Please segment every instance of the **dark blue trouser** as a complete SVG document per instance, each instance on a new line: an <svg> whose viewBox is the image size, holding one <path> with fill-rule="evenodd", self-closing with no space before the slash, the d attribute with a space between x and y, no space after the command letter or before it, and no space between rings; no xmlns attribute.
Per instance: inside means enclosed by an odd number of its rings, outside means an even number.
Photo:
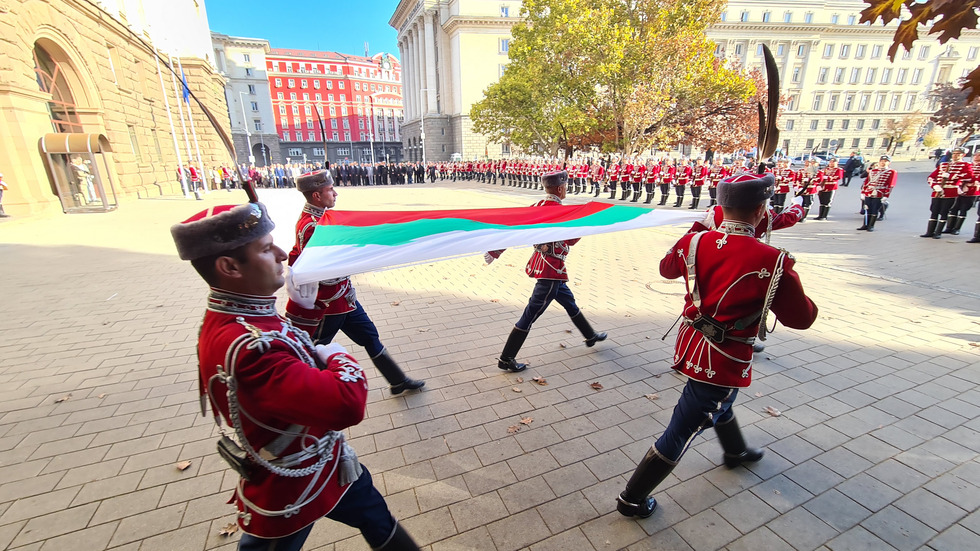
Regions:
<svg viewBox="0 0 980 551"><path fill-rule="evenodd" d="M538 279L528 303L519 321L515 324L518 329L528 331L532 325L548 307L552 301L556 301L563 306L570 317L574 317L580 311L575 302L574 296L565 281L558 280Z"/></svg>
<svg viewBox="0 0 980 551"><path fill-rule="evenodd" d="M366 467L362 465L363 473L348 489L344 496L326 517L360 530L367 543L373 548L380 547L386 543L394 531L396 522L390 512L384 499L373 485L372 477ZM281 538L267 539L245 534L240 538L238 551L300 551L313 527L312 524L290 535Z"/></svg>
<svg viewBox="0 0 980 551"><path fill-rule="evenodd" d="M717 386L689 379L684 388L665 431L655 443L655 448L666 460L675 464L679 461L695 437L708 427L727 422L735 415L731 409L739 389Z"/></svg>
<svg viewBox="0 0 980 551"><path fill-rule="evenodd" d="M343 331L354 343L365 348L369 356L373 358L383 351L384 347L380 340L377 328L358 301L356 301L354 310L344 314L327 315L323 317L314 335L313 341L318 344L326 344L332 341L338 331Z"/></svg>

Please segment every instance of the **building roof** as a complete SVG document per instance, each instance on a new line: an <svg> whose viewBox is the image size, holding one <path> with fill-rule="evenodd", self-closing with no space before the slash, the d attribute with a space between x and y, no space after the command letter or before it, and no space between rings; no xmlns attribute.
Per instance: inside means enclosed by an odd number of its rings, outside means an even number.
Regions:
<svg viewBox="0 0 980 551"><path fill-rule="evenodd" d="M375 64L383 54L379 53L369 57L360 56L328 51L315 51L295 49L277 48L272 48L269 53L269 56L306 58L311 59L338 61L360 63ZM393 63L401 64L396 55L388 53L387 55L391 58Z"/></svg>

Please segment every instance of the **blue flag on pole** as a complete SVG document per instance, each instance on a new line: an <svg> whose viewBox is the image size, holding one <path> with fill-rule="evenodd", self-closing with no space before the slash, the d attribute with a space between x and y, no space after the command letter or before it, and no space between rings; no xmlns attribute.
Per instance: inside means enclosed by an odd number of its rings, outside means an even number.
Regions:
<svg viewBox="0 0 980 551"><path fill-rule="evenodd" d="M183 70L181 68L182 84L182 88L183 100L189 104L190 94L189 88L188 86L186 77Z"/></svg>

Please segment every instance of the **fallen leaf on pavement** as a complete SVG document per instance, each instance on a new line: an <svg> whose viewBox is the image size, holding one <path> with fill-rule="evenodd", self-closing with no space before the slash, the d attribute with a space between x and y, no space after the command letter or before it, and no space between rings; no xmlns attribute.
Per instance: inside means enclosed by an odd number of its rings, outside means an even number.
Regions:
<svg viewBox="0 0 980 551"><path fill-rule="evenodd" d="M523 383L524 381L525 380L521 377L519 377L516 379L516 383Z"/></svg>
<svg viewBox="0 0 980 551"><path fill-rule="evenodd" d="M392 306L396 306L400 305L400 301L394 301L390 303Z"/></svg>
<svg viewBox="0 0 980 551"><path fill-rule="evenodd" d="M230 523L225 526L219 530L219 535L223 537L227 537L232 535L240 529L236 523Z"/></svg>
<svg viewBox="0 0 980 551"><path fill-rule="evenodd" d="M491 299L490 302L495 303L499 303L499 299Z"/></svg>
<svg viewBox="0 0 980 551"><path fill-rule="evenodd" d="M106 398L104 397L108 394L104 393L100 393L102 394L98 395L98 398L101 399Z"/></svg>
<svg viewBox="0 0 980 551"><path fill-rule="evenodd" d="M755 395L757 397L762 397L762 393L758 392L756 392Z"/></svg>
<svg viewBox="0 0 980 551"><path fill-rule="evenodd" d="M513 387L511 390L514 392L519 393L523 392L521 391L523 390L517 387Z"/></svg>
<svg viewBox="0 0 980 551"><path fill-rule="evenodd" d="M559 343L560 348L567 348L567 345L564 343Z"/></svg>
<svg viewBox="0 0 980 551"><path fill-rule="evenodd" d="M972 343L969 343L970 346L979 347L980 347L980 343L974 342L970 342Z"/></svg>
<svg viewBox="0 0 980 551"><path fill-rule="evenodd" d="M507 428L509 434L517 433L520 429L520 425L513 425Z"/></svg>
<svg viewBox="0 0 980 551"><path fill-rule="evenodd" d="M565 332L571 334L572 332L572 330L568 329L566 329Z"/></svg>
<svg viewBox="0 0 980 551"><path fill-rule="evenodd" d="M72 397L72 393L68 393L68 394L60 398L54 400L55 403L61 403L66 401Z"/></svg>
<svg viewBox="0 0 980 551"><path fill-rule="evenodd" d="M545 378L543 377L533 377L532 380L534 382L540 386L547 386L548 384Z"/></svg>
<svg viewBox="0 0 980 551"><path fill-rule="evenodd" d="M533 418L531 417L527 417L521 419L520 423L524 425L529 425L533 422Z"/></svg>
<svg viewBox="0 0 980 551"><path fill-rule="evenodd" d="M602 384L598 382L594 382L590 384L590 387L598 391L598 390L602 390L604 388Z"/></svg>
<svg viewBox="0 0 980 551"><path fill-rule="evenodd" d="M179 471L183 471L190 467L192 463L189 459L184 461L178 462L175 466Z"/></svg>
<svg viewBox="0 0 980 551"><path fill-rule="evenodd" d="M646 394L645 397L650 400L657 400L660 398L659 394L653 393L649 394Z"/></svg>
<svg viewBox="0 0 980 551"><path fill-rule="evenodd" d="M781 416L781 412L777 409L771 406L766 406L766 407L764 411L770 415L776 417Z"/></svg>
<svg viewBox="0 0 980 551"><path fill-rule="evenodd" d="M779 495L781 495L781 492L778 490L774 490L774 494Z"/></svg>

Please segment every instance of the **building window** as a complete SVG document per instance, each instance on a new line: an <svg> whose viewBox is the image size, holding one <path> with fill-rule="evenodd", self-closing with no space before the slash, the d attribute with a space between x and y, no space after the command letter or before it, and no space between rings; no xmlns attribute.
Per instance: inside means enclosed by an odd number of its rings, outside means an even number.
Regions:
<svg viewBox="0 0 980 551"><path fill-rule="evenodd" d="M356 91L360 91L361 90L360 83L361 82L354 82L354 88Z"/></svg>
<svg viewBox="0 0 980 551"><path fill-rule="evenodd" d="M866 148L871 149L874 147L875 143L875 138L868 138L866 144Z"/></svg>
<svg viewBox="0 0 980 551"><path fill-rule="evenodd" d="M277 78L274 80L275 86L276 87L278 88L282 87L282 82L281 78Z"/></svg>
<svg viewBox="0 0 980 551"><path fill-rule="evenodd" d="M250 63L250 54L244 53L242 55L244 63Z"/></svg>
<svg viewBox="0 0 980 551"><path fill-rule="evenodd" d="M338 128L338 124L337 119L331 119L331 127L332 129L336 129Z"/></svg>
<svg viewBox="0 0 980 551"><path fill-rule="evenodd" d="M734 51L735 51L735 55L742 55L743 51L743 44L739 43L736 43Z"/></svg>
<svg viewBox="0 0 980 551"><path fill-rule="evenodd" d="M863 59L865 55L866 51L866 45L860 44L862 45L857 45L855 49L855 58L858 59Z"/></svg>
<svg viewBox="0 0 980 551"><path fill-rule="evenodd" d="M851 144L851 149L855 149L859 148L860 140L860 138L853 138Z"/></svg>
<svg viewBox="0 0 980 551"><path fill-rule="evenodd" d="M863 119L858 119L856 122L856 129L859 130L863 130L865 125L865 120Z"/></svg>
<svg viewBox="0 0 980 551"><path fill-rule="evenodd" d="M345 131L344 134L344 140L347 141L351 141L351 134L349 131Z"/></svg>
<svg viewBox="0 0 980 551"><path fill-rule="evenodd" d="M850 122L850 120L848 119L842 119L841 124L841 129L844 130L848 130Z"/></svg>
<svg viewBox="0 0 980 551"><path fill-rule="evenodd" d="M828 111L836 111L837 109L839 98L839 94L835 93L830 95L828 106Z"/></svg>
<svg viewBox="0 0 980 551"><path fill-rule="evenodd" d="M894 93L892 97L892 101L890 103L890 110L893 111L897 110L899 106L899 103L901 98L901 94L899 93Z"/></svg>
<svg viewBox="0 0 980 551"><path fill-rule="evenodd" d="M881 84L890 84L892 70L891 68L884 68L882 73Z"/></svg>
<svg viewBox="0 0 980 551"><path fill-rule="evenodd" d="M839 15L837 14L833 14L831 18L831 24L835 25L839 24Z"/></svg>
<svg viewBox="0 0 980 551"><path fill-rule="evenodd" d="M794 67L792 77L792 82L795 83L799 83L801 79L802 68L800 67Z"/></svg>
<svg viewBox="0 0 980 551"><path fill-rule="evenodd" d="M319 79L313 81L313 88L316 89L320 89L321 83Z"/></svg>
<svg viewBox="0 0 980 551"><path fill-rule="evenodd" d="M976 47L970 47L968 50L967 56L967 60L971 61L977 58L978 52L980 48Z"/></svg>
<svg viewBox="0 0 980 551"><path fill-rule="evenodd" d="M281 104L279 106L279 114L282 115L286 115L286 109L285 105Z"/></svg>
<svg viewBox="0 0 980 551"><path fill-rule="evenodd" d="M852 68L849 83L852 84L857 84L860 78L861 68Z"/></svg>
<svg viewBox="0 0 980 551"><path fill-rule="evenodd" d="M814 96L812 107L813 112L814 111L819 111L821 108L822 100L823 96L822 94L818 94Z"/></svg>
<svg viewBox="0 0 980 551"><path fill-rule="evenodd" d="M855 25L857 21L857 19L855 15L849 15L847 19L847 24L850 25Z"/></svg>
<svg viewBox="0 0 980 551"><path fill-rule="evenodd" d="M722 12L720 17L720 21L722 22L726 22L727 20L727 12Z"/></svg>
<svg viewBox="0 0 980 551"><path fill-rule="evenodd" d="M302 79L300 82L301 88L304 89L308 88L308 82L306 79Z"/></svg>
<svg viewBox="0 0 980 551"><path fill-rule="evenodd" d="M308 130L314 128L313 124L313 120L311 118L307 118L306 121L306 127Z"/></svg>
<svg viewBox="0 0 980 551"><path fill-rule="evenodd" d="M332 133L332 140L335 141L339 141L339 137L338 132L334 131Z"/></svg>
<svg viewBox="0 0 980 551"><path fill-rule="evenodd" d="M747 11L742 11L740 17L740 21L743 22L748 22L749 18L749 12Z"/></svg>
<svg viewBox="0 0 980 551"><path fill-rule="evenodd" d="M324 157L325 155L325 149L323 148L313 148L313 156L318 157Z"/></svg>
<svg viewBox="0 0 980 551"><path fill-rule="evenodd" d="M757 50L756 55L758 56L762 56L763 54L763 43L762 45L761 43L757 45Z"/></svg>
<svg viewBox="0 0 980 551"><path fill-rule="evenodd" d="M912 58L914 46L913 47L907 50L903 51L902 58L903 60L907 60Z"/></svg>
<svg viewBox="0 0 980 551"><path fill-rule="evenodd" d="M297 98L297 94L295 93L290 93L290 100L291 100L295 101Z"/></svg>
<svg viewBox="0 0 980 551"><path fill-rule="evenodd" d="M245 75L248 77L252 77L253 75L253 69L251 68L246 68L245 71Z"/></svg>
<svg viewBox="0 0 980 551"><path fill-rule="evenodd" d="M262 128L262 124L260 119L253 119L254 131L261 132Z"/></svg>
<svg viewBox="0 0 980 551"><path fill-rule="evenodd" d="M820 84L826 84L827 80L829 69L825 67L819 69L817 83Z"/></svg>
<svg viewBox="0 0 980 551"><path fill-rule="evenodd" d="M825 125L826 130L833 130L834 126L834 119L828 119L826 122L826 127Z"/></svg>
<svg viewBox="0 0 980 551"><path fill-rule="evenodd" d="M500 6L500 17L509 17L509 7L507 6Z"/></svg>
<svg viewBox="0 0 980 551"><path fill-rule="evenodd" d="M343 81L338 81L338 88L341 89L345 89L345 82Z"/></svg>
<svg viewBox="0 0 980 551"><path fill-rule="evenodd" d="M322 96L320 93L316 93L315 95L315 99L317 102L322 101Z"/></svg>
<svg viewBox="0 0 980 551"><path fill-rule="evenodd" d="M915 105L916 95L915 93L909 93L906 101L905 110L908 111L912 111Z"/></svg>
<svg viewBox="0 0 980 551"><path fill-rule="evenodd" d="M303 93L303 100L305 101L309 101L310 97L308 93Z"/></svg>
<svg viewBox="0 0 980 551"><path fill-rule="evenodd" d="M329 109L329 113L331 117L337 116L336 115L336 109L334 106L330 106Z"/></svg>
<svg viewBox="0 0 980 551"><path fill-rule="evenodd" d="M787 110L792 111L796 109L796 106L797 96L791 96L788 101L787 106Z"/></svg>
<svg viewBox="0 0 980 551"><path fill-rule="evenodd" d="M844 105L844 110L849 111L853 108L853 102L855 95L852 93L850 93L845 96Z"/></svg>
<svg viewBox="0 0 980 551"><path fill-rule="evenodd" d="M716 46L714 52L714 56L717 57L722 57L724 53L723 47L720 43L716 43Z"/></svg>
<svg viewBox="0 0 980 551"><path fill-rule="evenodd" d="M817 130L818 128L818 120L812 120L810 124L810 130Z"/></svg>
<svg viewBox="0 0 980 551"><path fill-rule="evenodd" d="M813 13L811 12L807 12L804 17L804 20L806 24L812 24L813 20Z"/></svg>
<svg viewBox="0 0 980 551"><path fill-rule="evenodd" d="M299 113L299 106L297 105L292 105L291 107L291 111L293 115L298 115Z"/></svg>
<svg viewBox="0 0 980 551"><path fill-rule="evenodd" d="M832 44L826 44L824 47L823 57L827 58L832 57L834 50L834 45Z"/></svg>
<svg viewBox="0 0 980 551"><path fill-rule="evenodd" d="M300 148L289 148L288 151L288 155L291 157L299 157L303 155L302 149Z"/></svg>
<svg viewBox="0 0 980 551"><path fill-rule="evenodd" d="M278 92L277 94L277 98L278 100L282 100L284 99L284 95L282 92Z"/></svg>
<svg viewBox="0 0 980 551"><path fill-rule="evenodd" d="M906 79L908 71L908 68L900 68L897 73L896 84L905 84Z"/></svg>
<svg viewBox="0 0 980 551"><path fill-rule="evenodd" d="M767 11L763 13L762 22L766 23L770 22L771 17L771 13Z"/></svg>
<svg viewBox="0 0 980 551"><path fill-rule="evenodd" d="M876 98L876 101L874 110L879 111L883 109L884 104L887 94L885 93L879 93Z"/></svg>
<svg viewBox="0 0 980 551"><path fill-rule="evenodd" d="M798 57L804 57L806 54L806 46L802 44L798 46L798 49L797 53Z"/></svg>
<svg viewBox="0 0 980 551"><path fill-rule="evenodd" d="M925 60L927 59L929 55L930 47L928 46L921 46L919 51L918 58L920 60Z"/></svg>
<svg viewBox="0 0 980 551"><path fill-rule="evenodd" d="M784 44L778 44L777 47L776 55L782 57L785 53L785 48Z"/></svg>
<svg viewBox="0 0 980 551"><path fill-rule="evenodd" d="M822 138L821 147L824 149L828 149L829 147L829 143L830 139L828 138L824 138L823 140Z"/></svg>
<svg viewBox="0 0 980 551"><path fill-rule="evenodd" d="M142 163L143 161L142 153L139 144L136 131L135 126L130 125L128 128L132 151L138 163Z"/></svg>
<svg viewBox="0 0 980 551"><path fill-rule="evenodd" d="M784 23L791 23L792 21L792 12L788 11L784 13Z"/></svg>
<svg viewBox="0 0 980 551"><path fill-rule="evenodd" d="M786 121L785 130L789 131L793 130L794 126L794 120L791 119Z"/></svg>
<svg viewBox="0 0 980 551"><path fill-rule="evenodd" d="M256 95L257 91L256 89L256 85L252 84L248 84L248 93L251 95Z"/></svg>
<svg viewBox="0 0 980 551"><path fill-rule="evenodd" d="M251 109L253 112L257 112L259 110L258 105L258 103L254 101L253 100L250 104Z"/></svg>
<svg viewBox="0 0 980 551"><path fill-rule="evenodd" d="M869 68L867 73L866 75L865 84L873 84L875 79L876 73L876 68Z"/></svg>
<svg viewBox="0 0 980 551"><path fill-rule="evenodd" d="M871 130L878 130L880 127L880 119L873 119L871 122Z"/></svg>
<svg viewBox="0 0 980 551"><path fill-rule="evenodd" d="M882 46L880 45L873 45L872 48L870 57L873 59L877 59L881 57L882 50Z"/></svg>
<svg viewBox="0 0 980 551"><path fill-rule="evenodd" d="M326 81L325 82L325 88L329 90L333 88L333 81L328 80Z"/></svg>
<svg viewBox="0 0 980 551"><path fill-rule="evenodd" d="M346 148L338 148L337 153L339 155L350 155L350 149L345 147Z"/></svg>
<svg viewBox="0 0 980 551"><path fill-rule="evenodd" d="M285 67L285 72L290 73L294 72L293 71L293 67L292 63L284 63Z"/></svg>
<svg viewBox="0 0 980 551"><path fill-rule="evenodd" d="M308 132L308 141L315 141L315 133L313 132Z"/></svg>
<svg viewBox="0 0 980 551"><path fill-rule="evenodd" d="M834 83L836 84L840 84L843 82L844 76L844 68L837 68L835 71Z"/></svg>
<svg viewBox="0 0 980 551"><path fill-rule="evenodd" d="M863 111L867 109L870 101L870 93L864 93L861 97L859 105L859 110Z"/></svg>
<svg viewBox="0 0 980 551"><path fill-rule="evenodd" d="M920 84L922 73L922 69L918 68L913 70L912 78L911 80L911 84L916 85Z"/></svg>
<svg viewBox="0 0 980 551"><path fill-rule="evenodd" d="M288 79L287 82L287 88L294 88L295 86L295 80L293 79Z"/></svg>
<svg viewBox="0 0 980 551"><path fill-rule="evenodd" d="M505 38L503 38L499 40L499 53L508 53L509 49L509 39Z"/></svg>
<svg viewBox="0 0 980 551"><path fill-rule="evenodd" d="M842 59L846 59L849 55L850 49L850 45L846 44L841 45L840 54L840 58Z"/></svg>
<svg viewBox="0 0 980 551"><path fill-rule="evenodd" d="M288 129L289 125L289 122L287 117L282 117L280 120L281 127L284 129Z"/></svg>
<svg viewBox="0 0 980 551"><path fill-rule="evenodd" d="M807 139L805 148L808 150L812 150L813 149L815 144L815 140L811 138L812 139Z"/></svg>

